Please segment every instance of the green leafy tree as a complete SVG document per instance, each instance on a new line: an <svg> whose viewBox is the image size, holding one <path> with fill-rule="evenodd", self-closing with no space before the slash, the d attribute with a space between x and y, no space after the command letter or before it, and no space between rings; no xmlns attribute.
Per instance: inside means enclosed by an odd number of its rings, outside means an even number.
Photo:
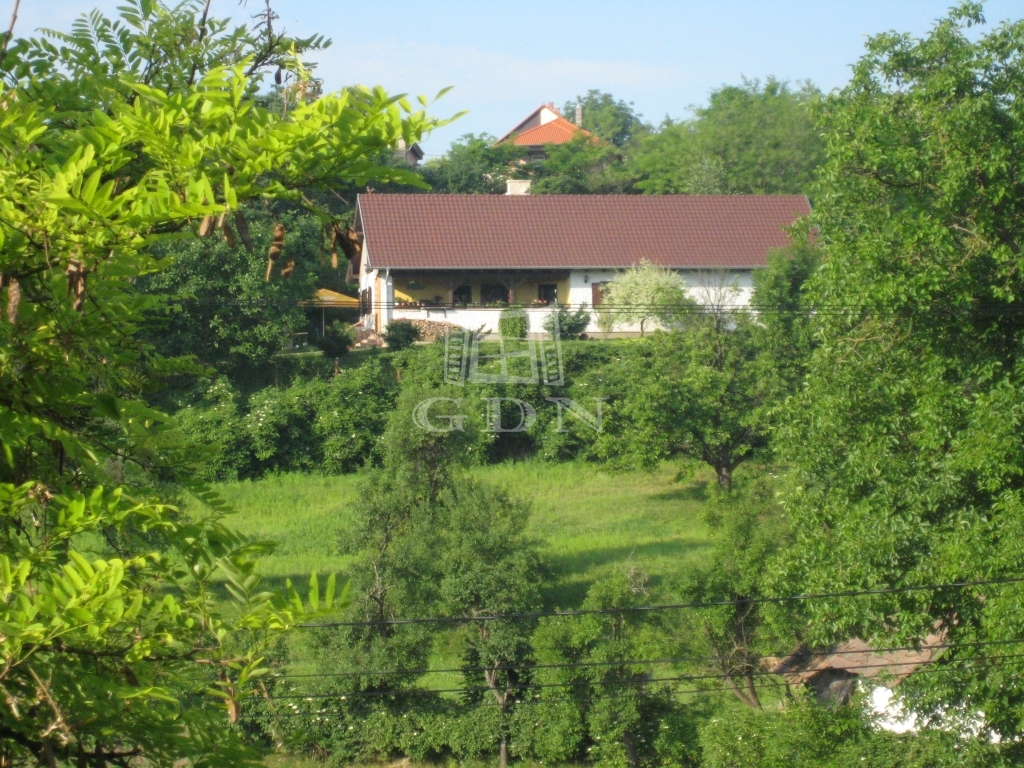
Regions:
<svg viewBox="0 0 1024 768"><path fill-rule="evenodd" d="M333 578L323 600L314 577L307 602L291 589L286 602L259 590L253 559L266 548L233 536L222 520L226 511L213 494L191 487L213 513L185 516L160 501L156 489L177 478L175 464L185 449L165 415L146 406L141 397L171 372L194 369L156 354L138 335L157 299L138 293L137 279L159 267L148 248L170 236L189 237L195 221L202 227L254 198L303 202L301 189L325 188L340 180L370 179L379 172L368 156L402 138L415 141L434 121L376 90L347 91L303 102L284 117L267 112L251 99L257 86L241 67L205 69L165 90L127 77L112 86L61 61L60 49L16 41L1 63L8 86L0 129L0 262L4 311L0 331L0 537L4 538L0 560L0 675L6 702L0 716L0 751L4 763L71 764L141 761L168 766L183 758L198 764L240 764L248 760L228 727L264 669L265 652L275 636L333 602ZM217 600L211 581L223 583L232 600Z"/></svg>
<svg viewBox="0 0 1024 768"><path fill-rule="evenodd" d="M409 321L393 321L384 329L383 337L389 348L398 351L411 347L414 343L420 339L421 333L419 328Z"/></svg>
<svg viewBox="0 0 1024 768"><path fill-rule="evenodd" d="M300 303L311 298L317 281L312 266L323 257L323 225L314 217L294 212L280 212L274 215L260 207L249 207L245 216L254 248L251 253L238 242L229 244L220 238L195 238L161 244L150 251L161 260L162 270L139 281L138 286L143 292L166 298L164 306L151 320L146 333L157 353L169 357L193 356L197 362L237 381L264 367L293 340L296 334L306 331L308 321ZM296 260L295 272L286 280L265 280L267 255L276 222L284 223L286 234L284 245L286 258Z"/></svg>
<svg viewBox="0 0 1024 768"><path fill-rule="evenodd" d="M547 146L545 159L532 163L529 171L533 180L531 194L615 194L631 192L631 179L621 171L621 151L615 146L588 136L579 135L569 142Z"/></svg>
<svg viewBox="0 0 1024 768"><path fill-rule="evenodd" d="M1015 764L1019 759L1019 745L996 745L982 738L972 738L941 730L921 730L898 734L879 729L870 717L864 715L861 705L834 709L822 707L812 702L799 701L783 709L768 708L753 710L736 707L719 711L703 725L700 737L702 765L711 768L732 768L736 766L758 766L762 768L856 768L867 765L883 768L993 768Z"/></svg>
<svg viewBox="0 0 1024 768"><path fill-rule="evenodd" d="M673 704L669 687L651 678L656 676L644 659L671 658L672 638L658 618L629 610L649 600L646 575L634 567L597 581L589 590L582 608L596 612L573 621L560 618L543 619L533 639L538 665L537 680L548 687L542 688L529 708L523 710L516 751L548 761L568 761L586 756L598 765L657 765L662 760L679 760L680 740L687 741L685 732L673 718ZM546 725L534 733L530 723L538 721Z"/></svg>
<svg viewBox="0 0 1024 768"><path fill-rule="evenodd" d="M872 37L849 85L821 105L830 158L823 172L824 190L814 217L827 258L809 282L817 346L801 393L793 399L782 435L787 459L794 463L796 490L786 499L798 536L782 589L804 591L858 590L1020 577L1024 555L1021 551L1024 499L1020 387L1024 376L1021 253L1024 236L1024 203L1017 159L1024 156L1024 23L1007 23L985 34L967 29L982 23L981 5L965 2L922 38L892 33ZM802 607L815 640L824 642L856 636L902 645L927 635L940 623L952 643L1018 641L1024 634L1020 583L965 588L928 589L844 600L815 601ZM1017 733L1024 706L1021 688L1006 682L1021 672L1013 658L989 666L968 661L989 652L966 645L947 651L934 674L915 676L900 691L924 718L959 707L983 717L985 726L1005 735Z"/></svg>
<svg viewBox="0 0 1024 768"><path fill-rule="evenodd" d="M776 497L776 489L767 473L755 471L745 474L744 481L733 495L725 496L712 495L706 518L714 533L711 551L706 559L687 570L678 589L683 601L716 604L712 607L686 612L681 618L680 631L689 656L714 660L698 667L698 674L721 675L725 685L743 705L757 709L762 707L760 688L775 682L767 674L762 658L796 644L788 615L783 611L756 601L765 596L770 586L764 565L786 548L790 540L787 522Z"/></svg>
<svg viewBox="0 0 1024 768"><path fill-rule="evenodd" d="M696 307L696 303L688 297L685 287L679 275L671 270L658 266L643 259L639 264L617 275L612 282L604 286L601 313L613 314L617 324L638 324L642 336L648 324L655 322L668 326L676 322L689 311Z"/></svg>
<svg viewBox="0 0 1024 768"><path fill-rule="evenodd" d="M528 612L539 609L540 565L536 544L524 534L529 516L529 506L503 492L463 478L451 490L446 502L447 512L438 565L440 604L448 615L479 616ZM520 695L525 676L521 668L529 656L531 628L528 620L472 622L461 634L464 645L463 658L466 670L463 675L468 687L477 691L469 696L485 709L496 707L501 716L498 746L500 768L506 768L509 759L508 738L511 714Z"/></svg>
<svg viewBox="0 0 1024 768"><path fill-rule="evenodd" d="M732 474L740 465L769 449L765 406L771 405L775 390L764 374L752 321L740 316L732 328L715 328L717 321L702 318L685 331L655 334L644 346L636 348L634 358L610 365L597 374L593 394L608 397L606 420L607 427L590 448L594 456L631 466L651 468L671 458L688 460L693 468L704 464L714 469L719 487L727 493L732 487Z"/></svg>
<svg viewBox="0 0 1024 768"><path fill-rule="evenodd" d="M444 157L427 162L422 168L423 178L435 192L454 194L500 194L506 192L506 180L521 178L526 174L523 165L526 154L526 149L508 143L495 145L495 137L485 134L478 135L467 134L452 144Z"/></svg>
<svg viewBox="0 0 1024 768"><path fill-rule="evenodd" d="M651 134L643 137L628 158L629 172L637 178L636 188L650 194L808 194L814 181L816 170L824 159L824 144L810 109L820 98L820 92L808 82L795 91L783 82L770 78L766 82L746 81L740 86L725 86L711 93L708 106L696 109L693 119L679 122L667 121Z"/></svg>
<svg viewBox="0 0 1024 768"><path fill-rule="evenodd" d="M632 102L616 101L613 95L595 90L589 90L586 95L577 97L574 101L566 102L562 114L572 121L576 113L577 106L582 107L583 128L608 143L620 148L650 129L635 111Z"/></svg>
<svg viewBox="0 0 1024 768"><path fill-rule="evenodd" d="M0 484L0 508L2 512L0 576L4 710L0 718L0 753L7 764L61 765L123 763L141 756L154 765L173 765L185 756L199 764L258 765L231 729L253 682L266 672L263 657L277 635L335 603L335 580L331 576L323 600L314 575L306 603L290 585L288 601L261 590L255 559L270 547L244 539L225 525L226 507L210 494L202 493L212 511L193 519L176 514L176 509L142 497L133 499L120 490L95 486L85 495L70 488L54 495L42 483ZM212 698L225 703L228 715L188 703ZM232 600L216 599L217 583L224 584Z"/></svg>
<svg viewBox="0 0 1024 768"><path fill-rule="evenodd" d="M823 261L823 251L808 240L801 240L788 248L776 250L769 254L767 267L754 273L754 289L751 299L751 307L757 318L756 332L761 353L781 389L780 402L786 395L795 393L802 381L815 344L813 333L814 308L808 293L809 281Z"/></svg>

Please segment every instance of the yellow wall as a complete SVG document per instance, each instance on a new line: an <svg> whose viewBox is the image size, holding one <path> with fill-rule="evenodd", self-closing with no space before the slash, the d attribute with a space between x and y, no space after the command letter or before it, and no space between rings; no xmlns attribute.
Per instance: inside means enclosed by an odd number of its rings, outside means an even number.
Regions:
<svg viewBox="0 0 1024 768"><path fill-rule="evenodd" d="M446 279L434 277L415 277L394 275L394 289L408 295L419 301L434 301L438 296L442 304L448 302L449 284ZM549 278L545 277L523 281L514 286L516 303L528 305L539 297L539 284L556 283L559 303L566 304L569 298L570 284L568 275L564 273L555 273ZM469 284L472 288L472 300L474 304L481 304L481 284L502 283L497 277L491 280L474 275L461 284ZM424 287L418 288L409 288L409 282L414 282Z"/></svg>

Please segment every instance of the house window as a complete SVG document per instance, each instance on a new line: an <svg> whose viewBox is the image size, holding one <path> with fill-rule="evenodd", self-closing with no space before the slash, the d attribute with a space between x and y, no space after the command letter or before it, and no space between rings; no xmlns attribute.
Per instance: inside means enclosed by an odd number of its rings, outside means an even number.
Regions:
<svg viewBox="0 0 1024 768"><path fill-rule="evenodd" d="M467 305L472 304L472 287L468 285L463 285L456 288L453 293L453 302L457 305Z"/></svg>
<svg viewBox="0 0 1024 768"><path fill-rule="evenodd" d="M557 303L557 284L540 284L538 287L538 300L549 303Z"/></svg>
<svg viewBox="0 0 1024 768"><path fill-rule="evenodd" d="M483 284L481 287L481 300L483 304L508 303L509 292L508 288L502 284Z"/></svg>
<svg viewBox="0 0 1024 768"><path fill-rule="evenodd" d="M592 301L591 303L592 307L597 307L603 302L604 286L608 284L605 282L596 282L591 283L592 291Z"/></svg>

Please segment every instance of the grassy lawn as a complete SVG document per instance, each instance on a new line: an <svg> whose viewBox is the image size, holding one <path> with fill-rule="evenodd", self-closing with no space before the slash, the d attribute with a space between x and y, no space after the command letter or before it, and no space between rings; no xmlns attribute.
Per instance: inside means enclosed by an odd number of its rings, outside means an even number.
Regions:
<svg viewBox="0 0 1024 768"><path fill-rule="evenodd" d="M532 500L534 508L530 532L543 542L544 557L555 578L545 596L549 608L577 607L591 582L617 567L637 566L649 574L653 585L679 571L686 560L699 553L706 544L707 530L702 515L704 483L681 485L674 482L675 471L669 467L655 473L611 473L590 465L525 462L479 468L478 476ZM351 523L351 507L357 496L356 476L283 475L256 481L222 484L217 489L238 511L232 522L244 533L278 542L277 551L263 562L264 575L305 581L312 570L321 573L346 570L347 558L339 553L338 543Z"/></svg>

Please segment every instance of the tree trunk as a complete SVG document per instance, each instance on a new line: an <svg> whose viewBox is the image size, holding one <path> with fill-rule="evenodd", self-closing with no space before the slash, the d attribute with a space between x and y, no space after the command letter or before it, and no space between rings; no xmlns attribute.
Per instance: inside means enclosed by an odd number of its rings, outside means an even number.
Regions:
<svg viewBox="0 0 1024 768"><path fill-rule="evenodd" d="M500 768L507 768L508 764L508 752L507 739L503 735L501 742L500 742L499 759Z"/></svg>
<svg viewBox="0 0 1024 768"><path fill-rule="evenodd" d="M753 676L748 673L745 678L746 682L747 690L748 695L756 708L760 709L762 707L758 697L754 683Z"/></svg>
<svg viewBox="0 0 1024 768"><path fill-rule="evenodd" d="M734 680L730 677L726 677L725 680L727 686L736 697L740 701L746 706L753 709L760 709L760 703L755 693L754 698L750 698L750 696L738 687ZM748 678L748 684L750 682Z"/></svg>
<svg viewBox="0 0 1024 768"><path fill-rule="evenodd" d="M626 730L623 734L622 738L629 768L638 768L638 759L632 735L630 731Z"/></svg>
<svg viewBox="0 0 1024 768"><path fill-rule="evenodd" d="M723 491L728 492L732 492L732 471L731 467L725 466L719 466L715 468L719 487Z"/></svg>

